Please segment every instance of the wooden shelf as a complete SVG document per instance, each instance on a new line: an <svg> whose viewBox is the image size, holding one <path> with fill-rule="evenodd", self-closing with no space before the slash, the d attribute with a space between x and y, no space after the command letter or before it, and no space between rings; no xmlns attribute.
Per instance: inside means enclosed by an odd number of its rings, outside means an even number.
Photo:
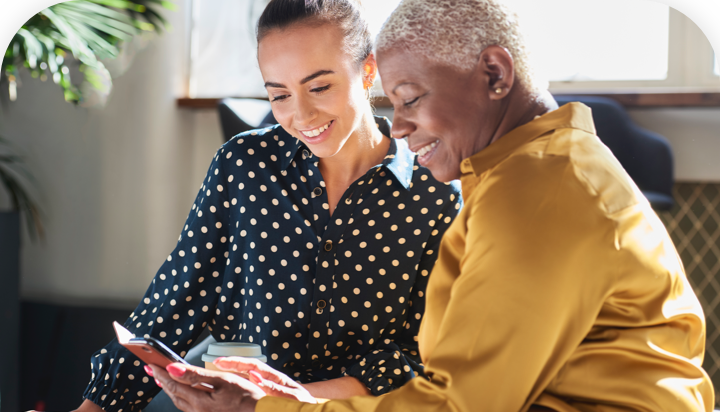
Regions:
<svg viewBox="0 0 720 412"><path fill-rule="evenodd" d="M617 101L627 108L658 108L703 107L720 107L720 92L676 92L654 93L587 93L577 92L557 91L553 94L562 95L579 95L607 97ZM186 98L177 98L177 106L190 109L216 109L218 102L222 98ZM391 108L392 106L388 98L383 96L373 99L373 106L380 108Z"/></svg>

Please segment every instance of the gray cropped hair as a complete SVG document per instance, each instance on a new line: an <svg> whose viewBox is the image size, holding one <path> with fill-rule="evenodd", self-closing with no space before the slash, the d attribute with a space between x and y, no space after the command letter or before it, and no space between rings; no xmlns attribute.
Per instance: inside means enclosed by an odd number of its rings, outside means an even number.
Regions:
<svg viewBox="0 0 720 412"><path fill-rule="evenodd" d="M529 58L522 35L519 28L517 16L504 5L494 0L403 0L384 24L377 38L376 51L381 51L397 47L419 54L432 61L456 67L461 70L470 70L475 66L482 51L492 45L501 46L508 50L513 58L516 78L535 96L541 89L529 64Z"/></svg>

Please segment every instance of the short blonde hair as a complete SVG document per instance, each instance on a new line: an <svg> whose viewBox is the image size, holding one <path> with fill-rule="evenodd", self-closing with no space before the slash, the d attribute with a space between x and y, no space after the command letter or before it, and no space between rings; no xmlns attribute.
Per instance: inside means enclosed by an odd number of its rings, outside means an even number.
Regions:
<svg viewBox="0 0 720 412"><path fill-rule="evenodd" d="M488 46L497 45L506 48L513 58L516 78L535 96L541 89L529 65L529 57L518 23L517 15L504 5L492 0L403 0L384 24L377 38L376 50L381 51L396 47L420 54L432 61L456 67L462 70L470 70L476 65L480 55Z"/></svg>

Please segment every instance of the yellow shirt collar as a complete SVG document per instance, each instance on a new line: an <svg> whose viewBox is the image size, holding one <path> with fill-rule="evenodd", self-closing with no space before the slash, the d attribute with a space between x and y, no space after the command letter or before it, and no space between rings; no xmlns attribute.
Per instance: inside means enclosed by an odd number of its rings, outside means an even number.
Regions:
<svg viewBox="0 0 720 412"><path fill-rule="evenodd" d="M536 118L528 123L512 130L484 149L463 160L461 164L461 171L464 175L471 173L478 176L495 166L524 144L551 131L562 128L573 128L583 130L596 135L596 133L591 114L591 109L582 103L572 102Z"/></svg>

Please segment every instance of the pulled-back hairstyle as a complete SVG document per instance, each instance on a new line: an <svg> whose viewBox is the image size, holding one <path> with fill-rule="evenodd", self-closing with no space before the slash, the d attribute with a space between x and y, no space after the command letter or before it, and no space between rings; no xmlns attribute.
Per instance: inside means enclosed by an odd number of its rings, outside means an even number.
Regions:
<svg viewBox="0 0 720 412"><path fill-rule="evenodd" d="M499 1L495 0L403 0L384 24L377 38L377 51L398 47L423 56L433 61L456 67L462 70L470 70L477 62L482 51L489 46L496 45L506 48L513 58L516 78L534 95L547 86L536 78L529 63L529 57L516 15Z"/></svg>
<svg viewBox="0 0 720 412"><path fill-rule="evenodd" d="M285 29L295 24L303 24L311 26L319 26L327 23L340 27L343 33L343 49L353 58L356 63L361 64L372 52L372 40L362 6L358 0L271 0L266 7L258 22L256 33L258 44L270 31Z"/></svg>

